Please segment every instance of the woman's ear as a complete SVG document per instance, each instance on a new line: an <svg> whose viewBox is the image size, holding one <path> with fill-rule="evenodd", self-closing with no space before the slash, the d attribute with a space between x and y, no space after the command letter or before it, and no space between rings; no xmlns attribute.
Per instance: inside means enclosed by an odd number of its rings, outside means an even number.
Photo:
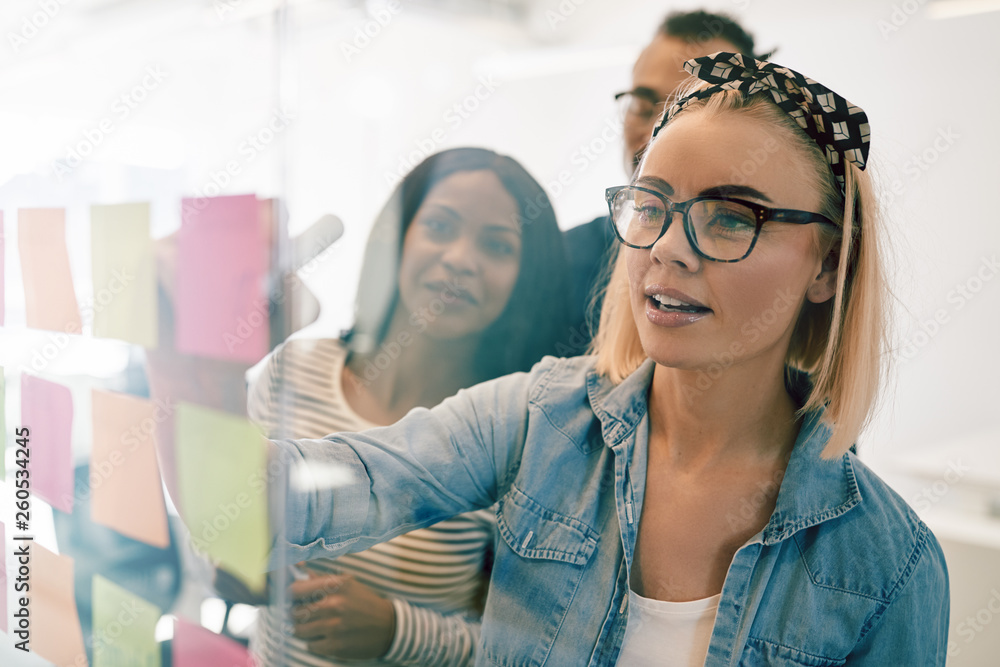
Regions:
<svg viewBox="0 0 1000 667"><path fill-rule="evenodd" d="M836 250L831 250L823 261L819 272L807 287L806 297L810 302L819 304L827 301L836 294L838 273L839 257Z"/></svg>

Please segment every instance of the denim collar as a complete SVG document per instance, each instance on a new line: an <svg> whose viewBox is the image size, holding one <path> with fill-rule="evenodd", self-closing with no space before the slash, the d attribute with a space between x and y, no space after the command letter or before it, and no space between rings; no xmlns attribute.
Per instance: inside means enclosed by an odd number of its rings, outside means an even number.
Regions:
<svg viewBox="0 0 1000 667"><path fill-rule="evenodd" d="M829 428L822 424L823 409L805 413L782 481L774 512L763 532L763 543L769 545L783 541L798 531L842 515L860 503L861 498L851 457L847 454L832 460L824 460L819 456L830 435ZM617 386L591 368L587 374L587 391L591 406L601 425L606 445L613 448L632 435L647 412L647 396L655 365L651 359L647 359ZM807 373L790 369L786 381L792 395L801 405L810 387Z"/></svg>

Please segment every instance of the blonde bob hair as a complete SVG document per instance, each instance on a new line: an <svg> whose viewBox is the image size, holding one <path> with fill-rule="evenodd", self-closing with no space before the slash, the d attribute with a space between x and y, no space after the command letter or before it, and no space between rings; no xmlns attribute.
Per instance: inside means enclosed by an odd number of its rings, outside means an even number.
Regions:
<svg viewBox="0 0 1000 667"><path fill-rule="evenodd" d="M821 456L827 460L847 453L873 414L882 377L887 323L885 313L887 291L881 256L878 210L869 174L846 162L844 196L819 146L764 92L748 96L739 91L723 91L691 103L674 117L692 113L742 113L774 126L785 141L808 157L813 165L812 184L822 195L821 213L840 225L836 230L827 225L817 225L817 242L828 267L835 261L838 272L835 297L821 304L805 301L798 315L786 356L786 366L807 372L813 387L798 415L825 407L823 421L832 432ZM624 253L620 252L612 266L597 332L589 351L597 356L595 369L617 384L634 371L647 357L639 338L630 303ZM705 82L697 81L681 94L707 86Z"/></svg>

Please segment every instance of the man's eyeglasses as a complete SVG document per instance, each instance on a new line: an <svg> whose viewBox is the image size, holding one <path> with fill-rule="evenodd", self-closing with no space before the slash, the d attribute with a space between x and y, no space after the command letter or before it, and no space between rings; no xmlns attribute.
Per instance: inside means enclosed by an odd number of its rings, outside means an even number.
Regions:
<svg viewBox="0 0 1000 667"><path fill-rule="evenodd" d="M624 115L631 115L646 123L661 113L667 100L659 97L655 91L647 88L638 88L618 93L613 97L619 104Z"/></svg>
<svg viewBox="0 0 1000 667"><path fill-rule="evenodd" d="M674 212L682 214L684 231L691 246L700 257L717 262L737 262L747 257L755 245L763 224L768 221L798 224L820 223L836 226L829 218L816 213L798 210L770 208L741 199L718 196L701 196L682 202L671 202L659 192L636 186L619 186L606 189L606 198L615 233L620 242L627 246L642 249L651 248L665 233L672 221Z"/></svg>

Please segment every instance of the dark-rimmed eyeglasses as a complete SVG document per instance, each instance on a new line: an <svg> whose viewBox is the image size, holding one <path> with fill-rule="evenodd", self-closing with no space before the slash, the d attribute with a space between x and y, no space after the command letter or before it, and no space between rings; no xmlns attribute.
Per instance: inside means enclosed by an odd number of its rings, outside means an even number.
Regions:
<svg viewBox="0 0 1000 667"><path fill-rule="evenodd" d="M623 115L631 115L639 119L643 122L648 122L661 113L668 98L660 98L655 92L650 89L640 87L632 90L620 92L614 95L614 99L619 104Z"/></svg>
<svg viewBox="0 0 1000 667"><path fill-rule="evenodd" d="M615 234L621 243L632 248L649 249L666 233L675 212L682 215L685 234L691 246L698 255L708 260L720 262L736 262L746 258L755 246L763 224L768 221L798 224L820 223L836 226L834 222L821 214L799 210L770 208L741 199L719 196L699 196L683 202L671 202L661 193L642 187L629 185L612 187L606 190L606 197Z"/></svg>

